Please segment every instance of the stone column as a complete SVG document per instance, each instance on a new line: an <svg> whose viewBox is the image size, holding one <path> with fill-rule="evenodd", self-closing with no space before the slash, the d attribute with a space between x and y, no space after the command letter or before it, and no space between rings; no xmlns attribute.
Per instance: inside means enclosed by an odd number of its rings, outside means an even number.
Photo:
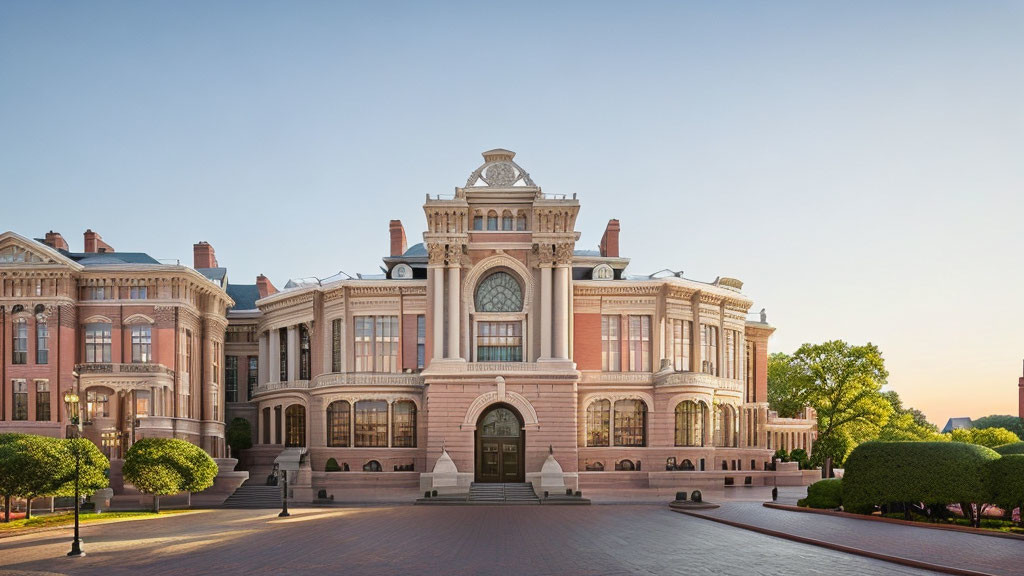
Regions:
<svg viewBox="0 0 1024 576"><path fill-rule="evenodd" d="M287 328L287 375L288 381L294 381L298 379L298 333L297 326L292 325Z"/></svg>
<svg viewBox="0 0 1024 576"><path fill-rule="evenodd" d="M268 369L269 361L268 340L268 334L264 332L260 334L258 344L258 374L257 383L262 384L268 382L269 371Z"/></svg>
<svg viewBox="0 0 1024 576"><path fill-rule="evenodd" d="M554 357L560 359L568 359L568 327L569 323L568 302L569 267L561 264L554 269L554 305L553 322L554 344Z"/></svg>
<svg viewBox="0 0 1024 576"><path fill-rule="evenodd" d="M437 360L443 358L444 342L443 324L444 320L444 246L439 244L430 244L428 248L429 262L428 269L432 276L432 284L431 288L433 305L432 314L431 340L432 352L431 358Z"/></svg>
<svg viewBox="0 0 1024 576"><path fill-rule="evenodd" d="M447 271L448 279L448 332L447 336L448 350L447 358L457 359L461 358L460 337L460 303L461 291L460 287L461 277L460 271L461 261L461 246L449 245L448 250L448 267Z"/></svg>
<svg viewBox="0 0 1024 576"><path fill-rule="evenodd" d="M278 329L271 329L269 332L269 346L267 368L268 368L266 382L277 382L280 378L280 334Z"/></svg>
<svg viewBox="0 0 1024 576"><path fill-rule="evenodd" d="M539 328L541 336L541 350L540 357L547 359L552 358L552 293L552 271L550 263L541 263L540 300L541 306Z"/></svg>

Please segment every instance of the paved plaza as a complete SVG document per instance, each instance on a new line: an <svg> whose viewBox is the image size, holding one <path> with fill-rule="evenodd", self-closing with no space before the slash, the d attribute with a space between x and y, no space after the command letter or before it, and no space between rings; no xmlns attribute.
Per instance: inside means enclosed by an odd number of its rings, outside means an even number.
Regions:
<svg viewBox="0 0 1024 576"><path fill-rule="evenodd" d="M213 510L152 520L84 526L82 532L88 557L73 559L65 558L70 542L70 529L0 539L0 574L158 575L243 574L342 574L550 575L699 574L748 575L753 574L908 575L928 572L778 539L669 511L665 506L610 505L579 507L532 506L520 507L423 507L405 506L295 510L290 519L265 510Z"/></svg>

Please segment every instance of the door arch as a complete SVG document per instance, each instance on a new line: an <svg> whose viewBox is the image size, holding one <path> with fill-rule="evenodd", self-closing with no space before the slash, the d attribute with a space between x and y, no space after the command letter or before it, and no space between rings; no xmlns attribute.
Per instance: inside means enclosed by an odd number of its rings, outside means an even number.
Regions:
<svg viewBox="0 0 1024 576"><path fill-rule="evenodd" d="M510 405L500 403L495 404L483 411L477 422L475 434L475 482L501 483L525 482L525 428L522 416Z"/></svg>

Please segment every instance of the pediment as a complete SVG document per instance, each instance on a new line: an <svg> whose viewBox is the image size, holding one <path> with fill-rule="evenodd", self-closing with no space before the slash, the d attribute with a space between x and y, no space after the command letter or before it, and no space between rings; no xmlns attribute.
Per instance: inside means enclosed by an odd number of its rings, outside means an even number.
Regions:
<svg viewBox="0 0 1024 576"><path fill-rule="evenodd" d="M0 267L49 266L68 267L81 270L82 266L54 249L37 241L31 240L15 233L8 231L0 235Z"/></svg>

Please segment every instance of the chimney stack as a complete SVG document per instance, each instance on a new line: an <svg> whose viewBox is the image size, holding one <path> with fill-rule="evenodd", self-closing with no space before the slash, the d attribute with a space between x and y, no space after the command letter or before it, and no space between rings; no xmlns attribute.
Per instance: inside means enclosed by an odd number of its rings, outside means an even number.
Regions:
<svg viewBox="0 0 1024 576"><path fill-rule="evenodd" d="M390 237L390 256L394 257L403 255L407 249L407 242L404 228L400 220L391 220L389 225Z"/></svg>
<svg viewBox="0 0 1024 576"><path fill-rule="evenodd" d="M44 243L54 249L68 251L69 247L67 243L63 238L61 234L50 230L52 231L47 232L45 236Z"/></svg>
<svg viewBox="0 0 1024 576"><path fill-rule="evenodd" d="M101 237L98 233L94 232L90 229L87 229L84 234L84 253L101 253L114 252L115 250L108 244L102 241Z"/></svg>
<svg viewBox="0 0 1024 576"><path fill-rule="evenodd" d="M214 249L207 241L201 241L193 245L194 255L194 269L214 268L218 267Z"/></svg>
<svg viewBox="0 0 1024 576"><path fill-rule="evenodd" d="M619 258L619 241L620 225L618 219L611 219L608 223L605 231L600 242L600 255L603 257L610 257Z"/></svg>
<svg viewBox="0 0 1024 576"><path fill-rule="evenodd" d="M258 292L261 299L278 292L276 288L265 275L261 274L257 277L256 281Z"/></svg>

